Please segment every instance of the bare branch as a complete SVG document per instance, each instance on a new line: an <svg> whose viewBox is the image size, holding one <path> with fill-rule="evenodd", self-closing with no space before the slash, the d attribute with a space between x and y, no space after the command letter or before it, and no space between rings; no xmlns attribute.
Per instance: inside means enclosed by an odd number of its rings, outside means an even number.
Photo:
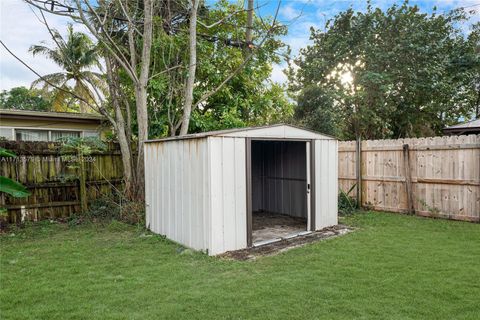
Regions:
<svg viewBox="0 0 480 320"><path fill-rule="evenodd" d="M128 21L129 26L129 30L132 29L139 35L142 36L141 32L136 28L132 20L127 12L125 7L124 6L122 2L122 0L120 0L118 1L123 13L126 17Z"/></svg>
<svg viewBox="0 0 480 320"><path fill-rule="evenodd" d="M198 21L199 24L208 29L212 28L222 23L230 18L235 15L242 12L243 12L247 11L243 9L241 10L239 10L235 11L221 19L217 21L210 25L207 25L200 21Z"/></svg>
<svg viewBox="0 0 480 320"><path fill-rule="evenodd" d="M58 43L57 39L54 35L52 30L49 25L42 10L40 10L41 16L42 14L43 23L46 27L49 33L53 40L56 44L58 48L61 48L60 44Z"/></svg>
<svg viewBox="0 0 480 320"><path fill-rule="evenodd" d="M150 80L158 76L173 70L178 68L182 68L183 66L180 64L172 67L170 67L169 68L162 70L162 71L155 74L151 76L150 76L148 80Z"/></svg>
<svg viewBox="0 0 480 320"><path fill-rule="evenodd" d="M107 41L112 45L114 49L108 45L103 41L104 46L115 58L122 66L129 75L134 82L137 82L138 80L134 67L129 64L129 60L124 56L121 49L117 45L113 39L109 36L107 31L104 29L103 25L100 26ZM78 10L80 14L80 18L83 23L95 37L99 40L104 39L93 27L86 17L80 4L79 0L75 0ZM97 20L101 22L101 19L93 8L89 4L88 0L85 1L85 2L91 12L95 15Z"/></svg>
<svg viewBox="0 0 480 320"><path fill-rule="evenodd" d="M43 11L47 11L52 13L56 15L69 17L73 19L79 19L79 16L74 15L75 9L75 8L61 4L57 4L57 6L61 6L67 8L66 12L61 12L59 11L53 12L52 7L48 8L47 7L48 4L52 5L51 1L31 0L24 0L26 3Z"/></svg>
<svg viewBox="0 0 480 320"><path fill-rule="evenodd" d="M133 29L130 28L130 22L129 25L129 29L127 33L128 35L128 42L130 54L130 62L132 66L136 66L137 64L137 54L135 48L135 44L134 33Z"/></svg>

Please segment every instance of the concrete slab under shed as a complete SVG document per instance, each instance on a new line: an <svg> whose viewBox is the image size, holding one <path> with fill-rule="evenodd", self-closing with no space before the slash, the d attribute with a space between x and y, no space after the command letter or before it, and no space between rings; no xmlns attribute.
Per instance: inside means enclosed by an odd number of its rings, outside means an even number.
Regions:
<svg viewBox="0 0 480 320"><path fill-rule="evenodd" d="M227 259L242 260L254 260L259 257L273 255L314 242L339 236L352 232L353 228L343 225L332 226L321 230L302 235L288 239L282 239L278 241L260 246L239 250L227 252L219 256Z"/></svg>
<svg viewBox="0 0 480 320"><path fill-rule="evenodd" d="M257 212L252 215L252 241L254 246L270 242L292 237L306 231L307 227L307 223L306 219L281 214L277 214L266 212Z"/></svg>

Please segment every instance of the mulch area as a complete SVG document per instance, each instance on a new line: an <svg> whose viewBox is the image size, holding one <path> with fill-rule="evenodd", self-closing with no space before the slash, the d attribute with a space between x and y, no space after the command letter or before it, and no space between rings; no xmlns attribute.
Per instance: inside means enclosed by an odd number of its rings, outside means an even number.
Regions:
<svg viewBox="0 0 480 320"><path fill-rule="evenodd" d="M343 225L339 225L330 227L304 235L303 235L288 239L283 239L279 241L256 247L227 252L218 256L222 258L244 261L249 260L254 260L259 257L273 255L314 242L335 237L349 233L353 231L353 228Z"/></svg>

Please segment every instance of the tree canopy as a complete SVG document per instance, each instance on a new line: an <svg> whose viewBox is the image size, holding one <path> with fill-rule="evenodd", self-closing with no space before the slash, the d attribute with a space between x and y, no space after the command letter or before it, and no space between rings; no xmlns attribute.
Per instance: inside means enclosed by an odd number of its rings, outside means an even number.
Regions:
<svg viewBox="0 0 480 320"><path fill-rule="evenodd" d="M0 94L0 108L7 109L29 110L36 111L50 111L51 104L49 99L44 97L39 90L32 89L28 89L24 87L15 87L7 91L3 90Z"/></svg>
<svg viewBox="0 0 480 320"><path fill-rule="evenodd" d="M349 139L359 135L365 138L374 139L423 136L439 134L444 126L454 123L463 118L471 118L478 109L480 84L480 28L478 22L467 35L462 27L471 14L461 9L445 14L422 14L417 6L410 6L407 1L402 5L394 5L385 11L369 6L366 12L355 12L351 9L340 13L326 24L325 30L311 30L312 45L303 49L288 70L290 91L297 103L295 114L298 121L312 128Z"/></svg>

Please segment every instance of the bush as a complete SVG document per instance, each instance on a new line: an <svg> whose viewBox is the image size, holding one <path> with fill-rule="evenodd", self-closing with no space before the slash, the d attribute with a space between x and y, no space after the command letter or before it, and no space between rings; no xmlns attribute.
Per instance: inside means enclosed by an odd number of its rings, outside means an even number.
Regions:
<svg viewBox="0 0 480 320"><path fill-rule="evenodd" d="M352 197L351 198L350 194L353 190L355 188L356 184L355 184L345 193L341 188L338 197L338 210L340 215L349 215L355 212L357 208L357 204L356 200Z"/></svg>
<svg viewBox="0 0 480 320"><path fill-rule="evenodd" d="M101 220L117 220L136 225L144 225L145 221L145 216L144 203L127 200L121 196L107 195L103 197L92 201L87 212L86 211L85 217L94 221Z"/></svg>

